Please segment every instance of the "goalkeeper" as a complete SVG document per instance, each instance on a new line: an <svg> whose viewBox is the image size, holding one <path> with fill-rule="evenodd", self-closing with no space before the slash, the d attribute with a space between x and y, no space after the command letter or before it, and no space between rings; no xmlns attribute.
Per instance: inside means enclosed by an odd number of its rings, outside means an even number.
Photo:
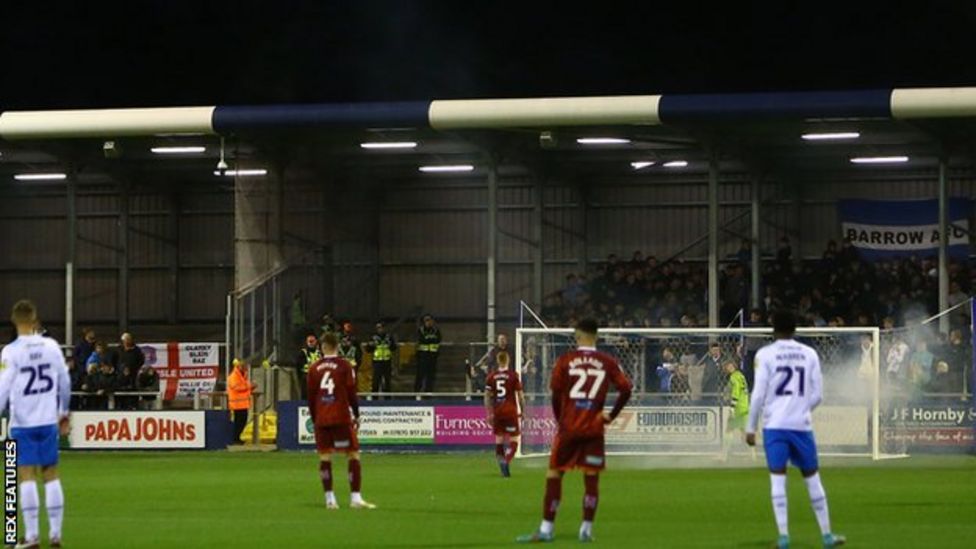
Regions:
<svg viewBox="0 0 976 549"><path fill-rule="evenodd" d="M734 436L736 432L744 433L747 425L749 411L750 399L747 382L737 363L733 361L727 361L722 368L727 376L727 401L732 409L727 425L723 448L723 460L728 458L732 443L741 437ZM755 449L752 448L753 458L755 458Z"/></svg>

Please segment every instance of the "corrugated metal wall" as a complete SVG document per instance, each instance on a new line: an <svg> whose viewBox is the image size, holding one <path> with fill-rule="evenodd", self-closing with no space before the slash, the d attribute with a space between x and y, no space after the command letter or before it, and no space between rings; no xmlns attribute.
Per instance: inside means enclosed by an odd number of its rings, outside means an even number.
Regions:
<svg viewBox="0 0 976 549"><path fill-rule="evenodd" d="M424 309L454 322L475 337L482 332L486 312L488 239L487 186L477 179L435 178L393 182L334 181L302 176L287 182L283 196L284 258L301 265L287 288L305 291L312 302L339 315L363 319L409 316ZM229 189L209 188L170 193L135 191L124 201L113 188L81 188L77 200L78 221L76 315L80 322L111 323L118 317L120 208L128 203L129 316L133 323L166 322L175 308L178 322L220 324L233 278L233 198ZM612 252L626 258L637 249L662 259L678 254L686 260L705 260L707 219L707 183L703 174L683 177L588 181L586 185L547 180L542 186L541 224L535 208L538 183L530 178L501 178L499 184L497 305L499 317L515 317L519 300L532 301L537 234L541 230L543 259L542 294L559 290L567 273L579 272L583 258L598 262ZM0 304L28 294L35 298L49 320L62 319L67 231L63 188L31 189L16 187L3 190L0 203ZM935 173L915 177L893 176L888 180L851 180L795 185L767 183L761 187L763 251L772 252L781 235L790 235L796 255L819 256L827 240L840 236L835 203L838 198L931 198L936 192ZM749 229L750 182L733 176L720 184L721 255L734 254ZM976 196L976 181L956 176L950 186L953 196ZM309 310L314 317L326 311ZM174 299L174 265L177 289Z"/></svg>
<svg viewBox="0 0 976 549"><path fill-rule="evenodd" d="M77 219L75 313L78 325L116 326L119 318L119 266L122 259L121 210L128 208L128 312L130 324L140 325L169 323L175 313L177 322L214 322L223 316L225 296L231 285L233 270L233 225L232 194L214 189L209 192L155 193L135 189L123 201L115 188L80 187L76 202ZM36 301L49 329L59 337L63 333L65 285L65 262L67 258L67 204L63 187L11 187L0 193L0 230L4 236L0 248L0 303L9 303L26 296Z"/></svg>

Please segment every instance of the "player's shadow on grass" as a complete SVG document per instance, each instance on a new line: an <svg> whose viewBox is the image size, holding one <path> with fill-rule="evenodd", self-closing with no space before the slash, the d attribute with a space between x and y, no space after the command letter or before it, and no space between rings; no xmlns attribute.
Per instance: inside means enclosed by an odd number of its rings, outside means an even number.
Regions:
<svg viewBox="0 0 976 549"><path fill-rule="evenodd" d="M382 547L497 547L501 544L497 540L489 543L459 543L455 541L440 543L423 542L411 543L384 543Z"/></svg>
<svg viewBox="0 0 976 549"><path fill-rule="evenodd" d="M880 501L872 504L873 506L882 507L944 507L948 505L945 501ZM963 502L956 501L952 502L952 507L957 507L976 506L976 502Z"/></svg>
<svg viewBox="0 0 976 549"><path fill-rule="evenodd" d="M427 508L421 509L401 507L384 507L383 510L392 512L398 514L411 515L428 515L432 514L437 515L453 515L470 517L473 511L470 509L448 508ZM511 516L511 512L503 509L494 510L492 509L477 509L477 515L504 516Z"/></svg>
<svg viewBox="0 0 976 549"><path fill-rule="evenodd" d="M445 509L431 508L418 509L414 508L383 506L376 511L366 511L367 513L388 512L400 515L453 515L471 517L472 509L444 508ZM510 516L510 512L501 509L497 510L480 509L476 512L480 515L505 516ZM323 503L306 503L302 507L325 510ZM340 511L348 510L348 506L343 506ZM333 510L329 513L335 513Z"/></svg>
<svg viewBox="0 0 976 549"><path fill-rule="evenodd" d="M755 541L743 542L736 545L736 547L746 549L768 549L776 547L776 542L767 539L760 541ZM791 547L797 549L814 549L820 546L818 545L805 543L792 540L790 544Z"/></svg>

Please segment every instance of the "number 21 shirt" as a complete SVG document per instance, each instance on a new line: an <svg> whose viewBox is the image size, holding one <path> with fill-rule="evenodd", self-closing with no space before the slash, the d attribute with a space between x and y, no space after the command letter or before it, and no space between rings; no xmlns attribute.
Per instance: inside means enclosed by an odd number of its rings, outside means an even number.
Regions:
<svg viewBox="0 0 976 549"><path fill-rule="evenodd" d="M768 429L803 431L812 431L812 412L822 401L822 375L819 357L814 349L791 339L780 339L760 349L755 356L755 382L751 402L747 432L754 433L757 427L760 410L763 415L763 428Z"/></svg>

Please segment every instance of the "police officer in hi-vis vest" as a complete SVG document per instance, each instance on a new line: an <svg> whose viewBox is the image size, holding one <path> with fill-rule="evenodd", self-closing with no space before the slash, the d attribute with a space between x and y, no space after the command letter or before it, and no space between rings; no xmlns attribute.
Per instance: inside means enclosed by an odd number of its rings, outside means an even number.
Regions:
<svg viewBox="0 0 976 549"><path fill-rule="evenodd" d="M425 314L422 319L422 323L418 330L417 361L417 370L414 388L415 392L434 392L437 362L440 344L442 339L440 331L431 314Z"/></svg>
<svg viewBox="0 0 976 549"><path fill-rule="evenodd" d="M309 334L306 338L305 346L300 351L295 360L295 365L297 376L297 381L300 391L301 398L303 401L307 399L307 385L305 381L310 366L322 358L322 356L317 339L315 335Z"/></svg>
<svg viewBox="0 0 976 549"><path fill-rule="evenodd" d="M368 350L372 355L372 362L373 374L371 391L374 393L389 392L391 387L392 365L393 354L397 346L395 338L387 332L383 321L378 321L375 326L376 331L366 345Z"/></svg>
<svg viewBox="0 0 976 549"><path fill-rule="evenodd" d="M360 346L354 336L354 330L351 322L345 322L342 326L342 332L339 338L339 343L337 351L339 356L345 359L353 368L355 373L358 375L362 352Z"/></svg>

